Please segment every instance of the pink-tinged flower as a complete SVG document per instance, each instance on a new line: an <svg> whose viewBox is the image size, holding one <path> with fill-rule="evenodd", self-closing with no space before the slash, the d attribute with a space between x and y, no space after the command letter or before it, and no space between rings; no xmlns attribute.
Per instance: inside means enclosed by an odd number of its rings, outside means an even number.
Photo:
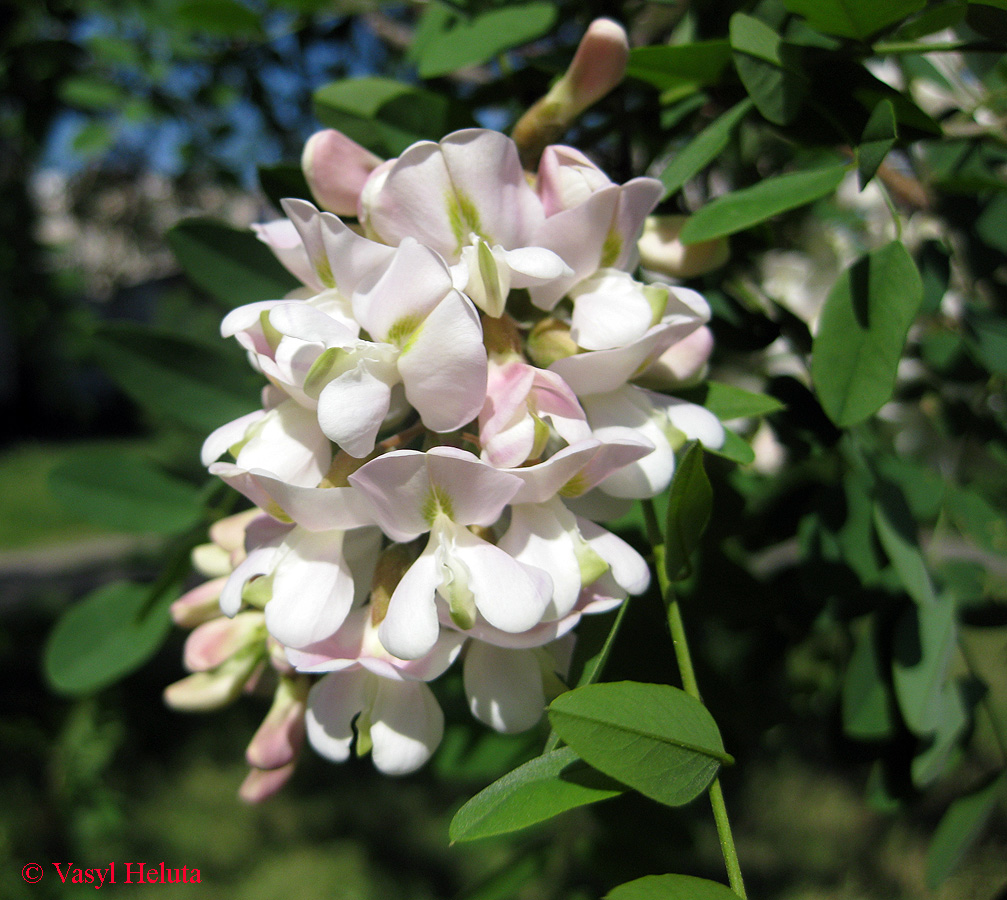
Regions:
<svg viewBox="0 0 1007 900"><path fill-rule="evenodd" d="M300 672L327 673L311 690L308 701L307 727L310 743L322 755L339 763L348 758L354 734L353 722L356 717L357 749L361 754L370 748L376 767L387 774L405 774L420 767L438 746L443 730L443 717L438 704L424 682L438 678L456 658L466 636L445 629L424 658L408 661L395 657L381 644L368 607L352 611L342 629L330 638L300 650L288 650L288 659Z"/></svg>
<svg viewBox="0 0 1007 900"><path fill-rule="evenodd" d="M696 292L685 288L675 287L669 289L667 305L659 323L650 328L641 336L620 347L584 352L557 360L548 368L561 376L581 400L589 394L611 392L640 375L671 346L684 338L708 321L710 313L704 298Z"/></svg>
<svg viewBox="0 0 1007 900"><path fill-rule="evenodd" d="M340 216L355 216L361 192L370 174L382 161L376 156L337 130L327 129L312 135L305 144L301 160L301 167L313 196L321 208Z"/></svg>
<svg viewBox="0 0 1007 900"><path fill-rule="evenodd" d="M395 247L409 236L437 252L451 264L458 263L465 248L472 246L474 238L507 250L538 245L529 239L545 217L540 202L527 183L513 140L499 133L479 128L453 132L438 143L420 142L409 147L397 160L375 172L362 197L360 214L369 235Z"/></svg>
<svg viewBox="0 0 1007 900"><path fill-rule="evenodd" d="M531 237L531 244L555 251L571 269L571 274L530 290L533 301L540 308L550 310L574 285L604 268L633 269L637 260L636 242L644 221L660 199L663 189L661 182L651 178L635 178L623 185L616 185L581 152L572 148L558 145L546 148L539 171L538 190L548 217Z"/></svg>
<svg viewBox="0 0 1007 900"><path fill-rule="evenodd" d="M687 279L708 273L724 265L729 257L729 244L726 237L684 245L678 238L687 218L683 215L648 216L638 243L641 265L646 269L675 278Z"/></svg>
<svg viewBox="0 0 1007 900"><path fill-rule="evenodd" d="M627 427L653 443L654 448L649 454L611 474L599 486L600 490L615 497L640 498L657 496L670 484L675 465L675 450L689 439L697 439L712 450L722 446L725 436L723 427L714 415L702 407L683 400L630 385L626 385L612 392L582 397L582 402L595 436L603 440L610 435L622 435Z"/></svg>
<svg viewBox="0 0 1007 900"><path fill-rule="evenodd" d="M549 576L539 569L521 564L503 550L472 533L467 526L489 526L495 523L506 505L523 486L519 476L493 468L470 453L450 447L436 447L425 453L407 450L391 452L366 464L348 479L369 497L381 529L395 541L405 542L429 532L427 547L404 575L393 592L378 634L388 651L402 659L416 659L425 655L435 645L439 632L437 597L447 604L452 620L463 629L471 626L480 614L489 624L508 632L522 632L539 623L553 591Z"/></svg>
<svg viewBox="0 0 1007 900"><path fill-rule="evenodd" d="M279 790L291 778L305 738L305 717L309 680L301 675L285 674L280 677L271 708L246 749L246 761L251 769L238 791L240 798L249 803L261 802Z"/></svg>
<svg viewBox="0 0 1007 900"><path fill-rule="evenodd" d="M367 332L371 340L363 340L311 303L288 302L272 306L267 313L269 330L275 341L274 361L296 360L296 365L285 365L282 377L291 377L296 396L306 405L316 405L320 430L353 457L364 457L372 451L379 429L404 406L396 400L396 387L431 431L453 431L476 417L485 397L486 357L478 315L471 303L452 287L451 275L439 256L410 238L403 242L384 263L359 282L351 297L354 318Z"/></svg>
<svg viewBox="0 0 1007 900"><path fill-rule="evenodd" d="M573 392L558 375L516 360L489 363L486 400L479 415L479 433L482 446L482 458L497 468L513 468L541 455L553 429L568 445L591 436L583 410Z"/></svg>

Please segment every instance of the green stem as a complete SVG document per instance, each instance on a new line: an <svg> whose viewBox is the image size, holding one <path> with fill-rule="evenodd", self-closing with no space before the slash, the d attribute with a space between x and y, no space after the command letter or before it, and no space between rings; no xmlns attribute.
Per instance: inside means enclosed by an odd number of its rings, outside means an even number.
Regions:
<svg viewBox="0 0 1007 900"><path fill-rule="evenodd" d="M665 568L665 548L663 536L652 500L644 500L642 506L648 538L652 547L659 585L665 605L675 656L684 690L695 699L702 702L686 636L680 606ZM722 789L718 778L714 778L709 789L710 800L731 889L743 900L748 900L745 888Z"/></svg>

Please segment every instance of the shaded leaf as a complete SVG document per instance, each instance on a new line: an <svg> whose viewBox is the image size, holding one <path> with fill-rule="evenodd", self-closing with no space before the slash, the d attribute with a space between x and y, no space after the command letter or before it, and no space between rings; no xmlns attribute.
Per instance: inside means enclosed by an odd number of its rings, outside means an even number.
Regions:
<svg viewBox="0 0 1007 900"><path fill-rule="evenodd" d="M813 347L811 373L816 393L828 417L840 428L859 423L877 411L891 396L908 330L922 303L922 282L911 258L901 242L893 242L861 258L842 274L826 300Z"/></svg>
<svg viewBox="0 0 1007 900"><path fill-rule="evenodd" d="M449 833L452 841L466 841L516 831L549 819L567 810L623 794L624 787L591 768L568 746L535 758L502 777L465 803L452 819Z"/></svg>
<svg viewBox="0 0 1007 900"><path fill-rule="evenodd" d="M886 669L879 658L873 619L867 619L858 630L853 650L843 679L841 708L844 732L851 737L860 740L870 741L887 739L893 735L895 726L886 677Z"/></svg>
<svg viewBox="0 0 1007 900"><path fill-rule="evenodd" d="M373 76L341 80L325 85L314 92L315 114L324 125L340 130L352 139L376 153L386 157L396 156L411 144L423 139L438 140L449 132L475 124L467 109L438 94L384 77Z"/></svg>
<svg viewBox="0 0 1007 900"><path fill-rule="evenodd" d="M663 91L687 85L698 87L718 82L731 59L730 43L726 40L711 40L685 44L639 47L631 50L626 75L648 83Z"/></svg>
<svg viewBox="0 0 1007 900"><path fill-rule="evenodd" d="M723 445L718 448L706 448L706 452L741 465L750 465L755 459L755 452L749 443L739 435L729 429L725 429L725 439Z"/></svg>
<svg viewBox="0 0 1007 900"><path fill-rule="evenodd" d="M742 231L783 212L795 209L833 193L841 182L847 170L847 165L841 164L768 178L750 187L737 190L716 199L701 208L687 220L680 235L680 240L687 244L708 240Z"/></svg>
<svg viewBox="0 0 1007 900"><path fill-rule="evenodd" d="M666 685L624 682L587 685L560 695L549 706L550 721L562 739L590 765L658 802L673 806L687 803L705 791L721 765L734 761L724 750L716 723L703 704L679 689Z"/></svg>
<svg viewBox="0 0 1007 900"><path fill-rule="evenodd" d="M731 16L730 23L730 39L735 67L746 90L761 114L772 123L783 125L791 122L796 116L808 91L809 83L800 66L799 49L787 43L769 26L759 19L739 12Z"/></svg>
<svg viewBox="0 0 1007 900"><path fill-rule="evenodd" d="M137 456L115 451L88 450L73 454L50 473L49 488L62 504L76 516L116 531L169 534L184 530L196 524L202 517L200 492L189 484L169 476L149 461Z"/></svg>
<svg viewBox="0 0 1007 900"><path fill-rule="evenodd" d="M949 664L955 646L957 630L953 603L947 599L930 606L913 606L904 613L896 628L894 643L893 682L900 710L910 730L921 737L938 733L944 704L944 692Z"/></svg>
<svg viewBox="0 0 1007 900"><path fill-rule="evenodd" d="M934 832L927 855L926 881L929 888L934 891L954 871L981 833L997 804L1007 792L1007 773L1002 773L983 787L954 801L948 808Z"/></svg>
<svg viewBox="0 0 1007 900"><path fill-rule="evenodd" d="M147 328L133 323L117 322L103 325L92 340L93 353L100 365L139 406L153 415L183 424L198 432L205 433L256 408L262 382L243 362L241 353L227 344L208 344L168 332Z"/></svg>
<svg viewBox="0 0 1007 900"><path fill-rule="evenodd" d="M877 485L873 513L873 520L878 538L896 572L902 585L915 602L922 605L934 605L937 601L932 581L918 542L918 526L904 496L897 486L881 479Z"/></svg>
<svg viewBox="0 0 1007 900"><path fill-rule="evenodd" d="M937 727L935 733L929 737L926 746L913 759L910 770L913 783L918 789L924 789L943 776L954 762L959 743L969 724L969 715L961 688L956 680L948 680L943 685L937 703L938 711L936 715Z"/></svg>
<svg viewBox="0 0 1007 900"><path fill-rule="evenodd" d="M991 373L1000 375L1007 374L1007 319L996 312L967 306L965 313L965 333L966 344L974 358Z"/></svg>
<svg viewBox="0 0 1007 900"><path fill-rule="evenodd" d="M703 449L700 443L693 441L688 443L680 454L671 484L665 529L665 569L672 582L688 577L691 573L690 558L708 524L712 510L712 489L703 465Z"/></svg>
<svg viewBox="0 0 1007 900"><path fill-rule="evenodd" d="M901 20L910 14L922 10L926 0L889 0L882 2L875 0L784 0L786 8L790 11L804 16L812 26L826 33L849 38L864 39Z"/></svg>
<svg viewBox="0 0 1007 900"><path fill-rule="evenodd" d="M410 57L417 62L419 74L422 78L436 78L464 67L485 63L503 51L538 38L550 30L556 22L557 10L555 4L541 0L530 0L490 9L470 17L463 16L444 5L436 2L430 3L424 12Z"/></svg>
<svg viewBox="0 0 1007 900"><path fill-rule="evenodd" d="M151 587L125 582L118 582L98 588L68 609L57 622L47 640L43 662L45 674L53 689L62 694L77 696L93 693L113 683L138 668L154 654L170 630L171 620L167 610L175 595L167 592L151 606Z"/></svg>
<svg viewBox="0 0 1007 900"><path fill-rule="evenodd" d="M618 886L605 895L604 900L738 900L738 895L725 885L698 877L674 874L646 876Z"/></svg>
<svg viewBox="0 0 1007 900"><path fill-rule="evenodd" d="M753 105L751 99L746 98L724 113L702 131L676 155L659 176L665 187L665 198L676 192L690 179L697 174L723 152L734 130Z"/></svg>
<svg viewBox="0 0 1007 900"><path fill-rule="evenodd" d="M193 218L182 221L168 231L167 240L180 265L192 281L215 298L232 307L256 301L281 298L300 285L298 281L282 266L269 249L249 229L238 229L208 218Z"/></svg>
<svg viewBox="0 0 1007 900"><path fill-rule="evenodd" d="M857 163L861 191L873 177L898 137L894 106L890 100L884 99L875 106L864 129L857 151Z"/></svg>
<svg viewBox="0 0 1007 900"><path fill-rule="evenodd" d="M787 407L781 401L770 395L749 391L724 382L708 381L701 388L693 392L687 392L688 398L703 406L724 422L742 418L760 417L781 411Z"/></svg>
<svg viewBox="0 0 1007 900"><path fill-rule="evenodd" d="M226 38L245 38L260 39L265 37L260 18L253 10L236 0L183 0L176 6L174 18L175 22L184 27L209 35Z"/></svg>
<svg viewBox="0 0 1007 900"><path fill-rule="evenodd" d="M277 210L281 210L280 200L287 198L293 198L312 199L312 195L300 165L279 164L271 166L261 166L258 170L259 183L263 192Z"/></svg>

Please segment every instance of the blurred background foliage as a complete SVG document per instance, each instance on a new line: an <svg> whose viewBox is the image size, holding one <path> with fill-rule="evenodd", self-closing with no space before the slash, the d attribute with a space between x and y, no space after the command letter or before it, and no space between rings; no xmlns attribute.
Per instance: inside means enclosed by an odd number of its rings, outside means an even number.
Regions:
<svg viewBox="0 0 1007 900"><path fill-rule="evenodd" d="M291 785L260 808L238 803L243 750L266 706L253 696L210 718L188 717L164 709L160 690L180 676L181 635L169 628L164 607L186 584L189 550L236 501L207 482L197 451L208 430L255 406L258 383L236 348L217 339L219 320L230 307L285 290L287 275L260 252L245 226L275 216L277 197L307 194L297 163L305 138L322 124L338 127L382 156L475 122L507 131L564 68L585 25L600 14L625 22L635 48L626 82L565 135L620 181L645 171L666 182L665 212L691 213L695 236L731 235L729 263L685 282L710 298L717 344L710 376L779 401L733 424L744 438L725 459L708 458L716 510L683 600L704 695L738 764L723 777L751 896L782 898L997 898L1007 889L1007 593L1007 440L1005 280L1007 243L1007 6L999 0L879 3L578 1L381 3L322 0L13 1L0 12L0 423L1 732L6 756L0 824L0 894L6 898L62 896L49 862L155 861L201 868L203 897L595 898L628 877L673 870L722 879L714 826L702 801L672 812L629 794L514 836L447 847L450 816L475 791L541 749L542 734L504 738L456 724L428 771L398 782L376 775L367 759L335 768L306 754ZM100 634L67 627L43 674L43 647L56 619L117 579L161 617L106 647ZM605 677L668 681L672 669L660 603L634 599ZM856 315L861 269L847 267L869 254L874 270L894 273L866 299L903 309L905 329L868 347L891 362L891 383L852 360L848 315ZM466 721L460 684L439 685L449 721ZM28 861L50 867L41 885L25 886L18 871ZM74 650L100 661L82 673L64 664ZM640 522L624 520L624 533L640 542ZM861 387L835 392L837 372Z"/></svg>

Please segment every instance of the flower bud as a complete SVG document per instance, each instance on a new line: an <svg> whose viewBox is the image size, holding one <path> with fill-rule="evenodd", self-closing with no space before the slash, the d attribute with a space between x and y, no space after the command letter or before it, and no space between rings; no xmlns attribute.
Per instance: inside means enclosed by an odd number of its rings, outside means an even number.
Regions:
<svg viewBox="0 0 1007 900"><path fill-rule="evenodd" d="M268 798L280 790L293 774L296 765L295 761L284 766L267 770L252 768L239 789L238 794L239 798L247 803L258 803Z"/></svg>
<svg viewBox="0 0 1007 900"><path fill-rule="evenodd" d="M271 708L246 749L246 760L253 769L274 769L287 765L295 760L304 741L305 733L305 713L309 682L304 676L280 678Z"/></svg>
<svg viewBox="0 0 1007 900"><path fill-rule="evenodd" d="M302 169L312 193L320 208L341 216L356 216L359 198L370 173L382 162L379 158L337 130L328 129L316 133L306 142L301 161Z"/></svg>
<svg viewBox="0 0 1007 900"><path fill-rule="evenodd" d="M624 75L629 56L628 36L622 26L609 19L600 18L592 22L581 40L571 65L545 96L535 103L520 119L514 129L513 138L518 146L522 162L526 169L533 170L544 148L557 140L577 116L606 95L620 83Z"/></svg>
<svg viewBox="0 0 1007 900"><path fill-rule="evenodd" d="M199 712L221 708L237 699L253 676L260 660L256 654L246 654L240 657L232 658L215 670L207 672L197 672L166 687L163 693L164 700L167 705L180 711Z"/></svg>
<svg viewBox="0 0 1007 900"><path fill-rule="evenodd" d="M542 368L548 368L553 362L576 354L579 348L570 335L570 326L558 319L550 317L540 321L529 334L527 345L528 354L536 365Z"/></svg>
<svg viewBox="0 0 1007 900"><path fill-rule="evenodd" d="M643 232L638 242L641 264L644 268L676 278L691 278L713 271L726 263L729 256L729 247L727 239L723 237L691 244L683 244L678 238L687 217L680 215L664 215L660 216L650 216L646 219Z"/></svg>
<svg viewBox="0 0 1007 900"><path fill-rule="evenodd" d="M174 622L181 627L193 628L220 616L219 598L227 579L226 575L203 583L192 589L171 604L170 613Z"/></svg>
<svg viewBox="0 0 1007 900"><path fill-rule="evenodd" d="M184 662L189 671L198 672L216 668L243 648L257 641L265 641L264 615L256 611L241 612L233 618L219 617L199 625L189 636L184 646Z"/></svg>

